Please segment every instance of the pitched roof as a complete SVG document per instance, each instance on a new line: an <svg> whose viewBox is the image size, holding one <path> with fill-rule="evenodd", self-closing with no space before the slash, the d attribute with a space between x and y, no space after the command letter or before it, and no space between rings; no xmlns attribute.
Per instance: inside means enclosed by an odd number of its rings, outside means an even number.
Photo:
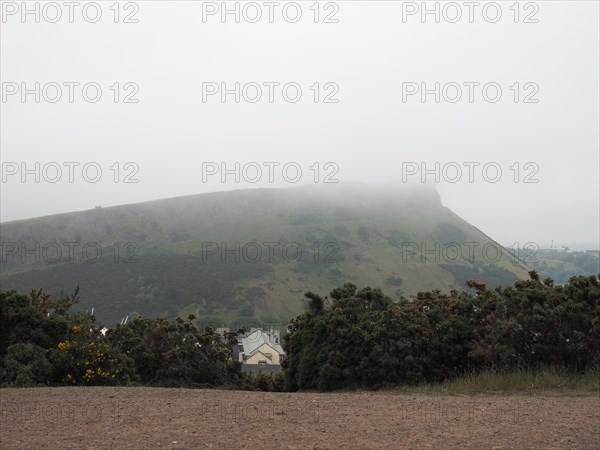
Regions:
<svg viewBox="0 0 600 450"><path fill-rule="evenodd" d="M266 344L275 350L274 351L280 354L285 354L280 344L277 344L271 341L269 335L261 330L259 329L255 330L246 336L241 338L240 342L243 346L244 352L246 355L250 355L262 345Z"/></svg>
<svg viewBox="0 0 600 450"><path fill-rule="evenodd" d="M258 355L262 355L263 356L270 361L272 361L273 358L271 353L267 354L262 351L258 349L255 350L255 351L248 355L246 355L247 358ZM272 356L269 356L270 355Z"/></svg>

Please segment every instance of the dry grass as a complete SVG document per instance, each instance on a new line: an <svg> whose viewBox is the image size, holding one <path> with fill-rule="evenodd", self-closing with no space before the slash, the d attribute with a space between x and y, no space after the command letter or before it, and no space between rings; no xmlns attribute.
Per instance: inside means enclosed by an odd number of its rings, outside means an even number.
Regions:
<svg viewBox="0 0 600 450"><path fill-rule="evenodd" d="M383 392L412 393L438 395L475 395L479 394L492 395L546 395L589 396L600 396L600 369L590 370L584 373L578 374L571 373L567 371L554 368L544 368L535 370L522 370L505 373L490 371L470 374L438 384L426 384L415 386L406 386L384 389Z"/></svg>

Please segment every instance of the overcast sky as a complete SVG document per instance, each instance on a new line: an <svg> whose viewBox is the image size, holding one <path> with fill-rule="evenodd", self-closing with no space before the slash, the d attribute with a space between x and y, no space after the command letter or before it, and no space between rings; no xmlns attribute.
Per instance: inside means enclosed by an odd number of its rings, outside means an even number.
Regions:
<svg viewBox="0 0 600 450"><path fill-rule="evenodd" d="M39 8L39 24L34 13L22 16L22 2L2 2L1 41L1 221L192 194L252 187L290 187L298 167L303 172L297 184L330 181L420 181L422 167L432 170L426 180L432 182L439 162L439 190L443 204L503 244L522 243L599 245L599 208L599 2L560 1L514 2L482 2L471 11L465 3L427 2L429 9L439 8L439 24L434 13L421 16L421 2L367 1L309 2L269 4L239 2L239 24L234 14L220 16L221 3L156 1L121 2L117 12L110 1L96 5L83 2L71 11L64 3L27 2L29 9ZM231 169L247 166L238 183L231 174L223 184L219 174L209 175L224 162ZM33 172L21 180L23 163L34 172L39 162L38 183ZM276 163L271 184L267 163ZM240 83L238 104L235 100L235 83ZM222 87L234 91L221 99ZM103 96L93 104L98 86ZM237 2L227 2L228 9L235 10ZM73 183L69 179L69 163L73 170ZM33 91L22 98L23 87ZM58 84L63 95L56 102ZM35 83L40 83L38 104ZM263 96L256 101L259 85ZM262 178L254 169L263 167Z"/></svg>

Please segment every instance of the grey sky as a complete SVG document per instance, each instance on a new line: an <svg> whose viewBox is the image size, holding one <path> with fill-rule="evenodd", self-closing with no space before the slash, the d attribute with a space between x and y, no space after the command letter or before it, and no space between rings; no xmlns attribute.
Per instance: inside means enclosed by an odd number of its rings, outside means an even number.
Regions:
<svg viewBox="0 0 600 450"><path fill-rule="evenodd" d="M9 83L99 83L103 97L96 103L87 103L76 87L74 102L69 104L66 86L59 103L35 102L30 94L22 104L19 93L5 98L1 104L1 158L6 179L1 183L1 221L191 194L250 187L289 186L279 170L285 163L296 162L304 173L298 184L313 183L312 163L319 162L319 181L338 167L334 180L401 181L407 163L463 166L462 178L454 184L442 179L437 187L445 205L501 243L599 244L599 3L594 1L574 2L546 1L520 2L518 24L508 2L500 2L503 17L496 23L486 21L479 6L469 24L467 5L458 1L463 17L456 23L448 23L455 11L447 8L437 24L431 14L423 24L419 14L403 17L411 2L321 2L319 23L314 23L313 2L300 2L303 16L297 23L287 23L278 7L270 24L267 5L258 1L264 17L257 23L235 22L231 15L224 24L218 15L201 17L207 2L136 2L138 23L120 23L135 8L122 2L118 24L108 2L100 2L103 16L97 23L87 23L78 8L70 24L66 5L59 23L34 22L33 17L4 14L0 23L1 79L5 92ZM223 104L218 94L202 99L202 82L233 83L296 82L303 90L298 103L286 103L278 86L270 104L265 86L259 103L234 102L231 94ZM269 183L266 167L259 183L235 182L232 175L225 184L216 175L202 180L202 162L279 163L274 183ZM69 183L66 166L58 183L36 182L31 174L23 184L18 175L7 176L5 169L24 162L31 168L36 164L78 162L74 183ZM418 94L403 99L403 83L426 83L430 89L437 82L463 85L462 99L454 103L428 95L424 104ZM79 169L92 161L104 170L98 183L85 182ZM503 94L497 104L483 100L481 85L498 82ZM138 103L122 103L127 81L139 85ZM126 162L136 163L138 183L123 183ZM485 181L481 168L487 163L491 167L487 175L495 177L494 166L503 171L498 183ZM480 83L470 104L465 82ZM479 164L470 183L465 162ZM338 85L337 103L322 102ZM120 82L119 104L113 102L114 82ZM321 23L335 8L337 23ZM120 162L119 183L109 167ZM314 103L315 82L319 82L319 103ZM519 82L519 100L515 103L515 82ZM523 183L528 174L539 183ZM450 84L445 97L455 97ZM527 17L539 23L522 23Z"/></svg>

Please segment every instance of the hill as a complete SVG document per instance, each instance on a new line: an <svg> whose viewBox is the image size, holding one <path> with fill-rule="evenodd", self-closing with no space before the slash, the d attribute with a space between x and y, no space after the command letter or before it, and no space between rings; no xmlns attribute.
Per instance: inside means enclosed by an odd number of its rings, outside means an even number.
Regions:
<svg viewBox="0 0 600 450"><path fill-rule="evenodd" d="M600 260L598 255L590 252L578 251L561 253L549 251L539 251L535 256L528 264L542 276L552 278L557 284L565 284L572 276L585 275L595 275L600 273Z"/></svg>
<svg viewBox="0 0 600 450"><path fill-rule="evenodd" d="M277 189L250 189L195 195L3 223L1 227L2 263L0 274L2 289L28 290L32 287L42 287L52 293L81 286L81 309L95 308L96 317L110 325L135 312L144 315L186 316L195 313L198 325L224 323L232 327L242 324L281 324L305 309L303 295L306 290L325 292L346 282L382 287L391 297L408 296L424 290L463 289L465 280L473 278L484 281L491 286L510 283L526 276L527 267L510 256L509 252L479 230L443 206L437 192L429 187L396 187L355 184L337 185L330 184Z"/></svg>

